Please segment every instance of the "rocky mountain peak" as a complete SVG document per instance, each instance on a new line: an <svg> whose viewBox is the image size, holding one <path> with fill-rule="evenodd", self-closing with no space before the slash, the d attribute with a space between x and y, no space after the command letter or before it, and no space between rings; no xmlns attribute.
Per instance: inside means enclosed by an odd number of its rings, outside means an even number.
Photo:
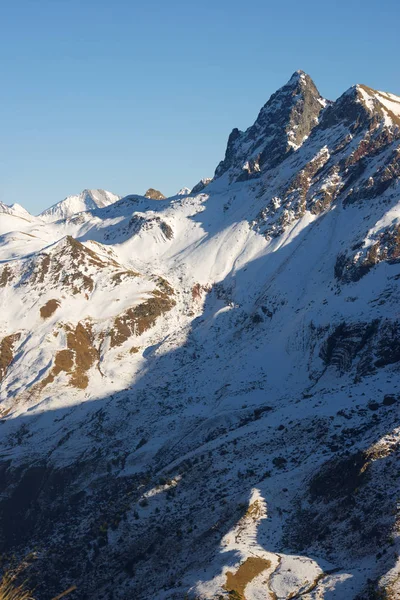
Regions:
<svg viewBox="0 0 400 600"><path fill-rule="evenodd" d="M389 128L400 128L400 97L384 92L379 91L363 84L357 84L351 87L338 98L335 103L328 107L321 120L321 127L324 129L337 125L343 125L349 127L351 134L363 128L367 128L373 130L382 125Z"/></svg>
<svg viewBox="0 0 400 600"><path fill-rule="evenodd" d="M287 83L287 85L293 84L296 85L299 81L304 80L307 78L313 83L311 79L304 71L299 69L293 73L291 77Z"/></svg>
<svg viewBox="0 0 400 600"><path fill-rule="evenodd" d="M181 196L185 196L190 194L191 193L191 189L185 186L186 187L183 187L178 191L176 195Z"/></svg>
<svg viewBox="0 0 400 600"><path fill-rule="evenodd" d="M275 167L289 154L300 147L311 131L317 125L320 113L327 103L319 93L312 79L302 71L296 71L285 85L273 94L261 110L254 124L243 133L236 128L230 134L224 160L218 166L215 173L216 178L231 170L231 180L244 180L255 176L267 168Z"/></svg>
<svg viewBox="0 0 400 600"><path fill-rule="evenodd" d="M145 197L150 199L157 200L162 200L166 198L160 191L153 188L150 188L146 191L145 196Z"/></svg>

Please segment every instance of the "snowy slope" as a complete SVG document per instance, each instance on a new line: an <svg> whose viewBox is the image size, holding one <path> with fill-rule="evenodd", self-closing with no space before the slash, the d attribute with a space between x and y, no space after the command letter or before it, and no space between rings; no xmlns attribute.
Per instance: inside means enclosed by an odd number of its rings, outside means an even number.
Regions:
<svg viewBox="0 0 400 600"><path fill-rule="evenodd" d="M226 156L207 185L157 202L134 194L103 206L90 206L44 222L33 221L25 231L32 241L24 245L13 229L0 237L0 347L2 475L0 552L25 556L34 549L37 559L27 568L40 600L76 583L76 599L242 599L287 598L358 600L399 595L399 439L400 289L400 134L394 96L356 85L332 103L322 99L308 75L298 72L266 103L252 128L230 136Z"/></svg>

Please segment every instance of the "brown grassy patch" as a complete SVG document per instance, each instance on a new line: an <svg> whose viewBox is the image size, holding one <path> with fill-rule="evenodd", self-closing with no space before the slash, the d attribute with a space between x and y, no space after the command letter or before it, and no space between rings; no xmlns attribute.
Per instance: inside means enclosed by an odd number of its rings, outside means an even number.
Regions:
<svg viewBox="0 0 400 600"><path fill-rule="evenodd" d="M259 500L255 500L252 504L249 505L247 512L246 511L245 517L250 518L254 519L252 520L257 520L261 517L263 512L263 508L261 503Z"/></svg>
<svg viewBox="0 0 400 600"><path fill-rule="evenodd" d="M132 348L131 346L130 352L131 354L135 354L139 352L141 348L133 346Z"/></svg>
<svg viewBox="0 0 400 600"><path fill-rule="evenodd" d="M111 279L114 284L119 285L123 281L130 278L135 278L141 276L136 272L132 270L127 270L125 271L121 271L116 273L112 275Z"/></svg>
<svg viewBox="0 0 400 600"><path fill-rule="evenodd" d="M202 287L201 287L200 283L197 283L193 286L192 291L192 299L195 300L200 300L201 298Z"/></svg>
<svg viewBox="0 0 400 600"><path fill-rule="evenodd" d="M0 280L0 287L4 287L11 281L12 277L12 271L11 269L7 264L3 269L1 273Z"/></svg>
<svg viewBox="0 0 400 600"><path fill-rule="evenodd" d="M33 598L30 591L29 591L22 585L16 585L12 576L5 574L0 583L0 600L33 600Z"/></svg>
<svg viewBox="0 0 400 600"><path fill-rule="evenodd" d="M270 561L260 557L249 557L239 567L235 574L228 571L226 574L226 583L223 587L230 595L232 599L236 598L239 600L246 600L245 591L246 585L252 581L256 577L271 566L271 562Z"/></svg>
<svg viewBox="0 0 400 600"><path fill-rule="evenodd" d="M53 382L56 376L62 372L70 373L73 367L74 363L74 358L73 354L71 350L66 349L60 351L56 353L54 365L50 373L42 380L41 385L42 388L49 384Z"/></svg>
<svg viewBox="0 0 400 600"><path fill-rule="evenodd" d="M4 574L0 582L0 600L34 600L31 592L27 590L25 584L17 584L15 580L17 576L9 572ZM77 589L76 585L72 585L66 590L52 599L53 600L60 600L68 595Z"/></svg>
<svg viewBox="0 0 400 600"><path fill-rule="evenodd" d="M50 299L45 305L40 308L40 314L43 319L49 318L57 309L60 305L60 301L56 299Z"/></svg>
<svg viewBox="0 0 400 600"><path fill-rule="evenodd" d="M86 374L98 357L98 351L93 345L93 336L91 328L89 325L84 326L81 322L77 324L75 331L68 332L67 341L68 348L75 352L75 369L70 381L71 385L84 390L88 384L88 378Z"/></svg>
<svg viewBox="0 0 400 600"><path fill-rule="evenodd" d="M3 338L0 343L0 382L5 376L8 368L12 362L14 357L13 351L15 343L20 339L20 333L15 333L17 334L12 334Z"/></svg>
<svg viewBox="0 0 400 600"><path fill-rule="evenodd" d="M69 381L70 385L79 389L85 389L88 385L89 381L87 372L99 357L99 353L93 344L93 335L90 325L79 322L75 328L67 328L67 348L57 352L55 359L54 365L47 377L41 381L41 388L53 382L56 376L63 372L69 374Z"/></svg>
<svg viewBox="0 0 400 600"><path fill-rule="evenodd" d="M177 302L169 296L174 292L166 281L160 278L159 286L163 289L152 292L152 297L137 306L128 309L123 313L115 318L113 328L110 334L110 343L111 347L120 346L133 335L140 335L153 326L158 318L173 308Z"/></svg>

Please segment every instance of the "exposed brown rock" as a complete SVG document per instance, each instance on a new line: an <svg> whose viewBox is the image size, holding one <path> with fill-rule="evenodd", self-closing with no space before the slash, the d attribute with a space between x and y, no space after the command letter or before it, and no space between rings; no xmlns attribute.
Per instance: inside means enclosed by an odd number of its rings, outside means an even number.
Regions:
<svg viewBox="0 0 400 600"><path fill-rule="evenodd" d="M173 308L176 304L175 300L171 297L173 290L165 280L159 277L159 287L162 289L157 289L152 292L152 297L138 305L128 309L114 320L114 325L110 335L110 341L111 347L120 346L133 335L140 335L153 326L158 318Z"/></svg>
<svg viewBox="0 0 400 600"><path fill-rule="evenodd" d="M192 194L198 194L202 192L212 180L211 178L205 178L201 180L192 188L191 193Z"/></svg>
<svg viewBox="0 0 400 600"><path fill-rule="evenodd" d="M3 380L7 372L8 367L9 367L13 360L14 356L13 352L15 343L20 339L20 333L16 333L5 337L1 340L0 345L0 382Z"/></svg>
<svg viewBox="0 0 400 600"><path fill-rule="evenodd" d="M65 371L69 376L69 381L70 385L79 389L85 389L89 383L87 372L93 365L98 358L98 351L93 344L93 336L91 328L89 324L79 322L75 328L67 326L67 348L57 352L53 368L47 376L40 384L42 388L53 382L57 375Z"/></svg>
<svg viewBox="0 0 400 600"><path fill-rule="evenodd" d="M254 556L246 559L239 567L235 574L229 571L226 574L226 583L223 587L229 594L231 599L246 600L245 591L246 585L252 581L256 577L271 566L271 562L268 560L258 556Z"/></svg>
<svg viewBox="0 0 400 600"><path fill-rule="evenodd" d="M359 280L364 276L375 266L381 262L397 263L400 258L400 225L392 225L379 232L375 237L376 241L366 249L363 242L354 246L350 253L342 252L337 257L334 271L335 277L343 283L355 282Z"/></svg>
<svg viewBox="0 0 400 600"><path fill-rule="evenodd" d="M119 273L121 281L128 276L132 277L139 275L131 271L125 271L113 258L106 255L99 256L96 252L68 235L64 240L49 251L47 250L39 254L34 258L21 262L19 279L17 283L28 282L36 287L39 293L47 292L49 288L61 287L75 295L82 293L88 298L90 294L94 289L94 275L106 269ZM6 267L0 275L0 285L5 285L11 279L11 273ZM120 283L117 273L113 283ZM101 244L97 244L101 250ZM103 251L107 254L107 250Z"/></svg>
<svg viewBox="0 0 400 600"><path fill-rule="evenodd" d="M192 291L192 299L195 300L200 300L201 298L201 293L202 289L200 283L197 283L193 286Z"/></svg>
<svg viewBox="0 0 400 600"><path fill-rule="evenodd" d="M166 198L160 191L153 188L150 188L146 191L145 196L145 197L155 200L162 200Z"/></svg>
<svg viewBox="0 0 400 600"><path fill-rule="evenodd" d="M373 99L374 105L374 111L380 118L384 118L384 112L386 112L392 120L395 125L400 126L400 118L396 115L388 108L382 105L378 98ZM379 96L386 96L385 92L379 92L363 84L359 84L357 87L362 89L371 96L375 96L375 94L379 94ZM391 96L390 101L395 102Z"/></svg>
<svg viewBox="0 0 400 600"><path fill-rule="evenodd" d="M128 270L124 271L121 271L116 273L112 275L111 279L113 283L117 285L121 284L124 280L131 278L135 278L140 276L140 274L132 270Z"/></svg>
<svg viewBox="0 0 400 600"><path fill-rule="evenodd" d="M87 387L88 383L88 379L86 372L88 371L98 358L98 351L93 345L93 335L90 325L86 324L78 323L74 332L72 329L67 336L67 345L75 354L75 368L70 381L71 385L83 389Z"/></svg>
<svg viewBox="0 0 400 600"><path fill-rule="evenodd" d="M50 299L45 305L40 308L40 314L43 319L50 318L48 317L52 316L57 309L60 305L60 301L56 299Z"/></svg>
<svg viewBox="0 0 400 600"><path fill-rule="evenodd" d="M0 287L5 287L12 279L12 273L11 269L9 265L5 265L5 266L1 272L0 279Z"/></svg>
<svg viewBox="0 0 400 600"><path fill-rule="evenodd" d="M141 215L133 215L129 222L127 230L125 233L129 233L130 236L135 235L143 231L149 231L157 226L168 240L173 239L173 231L170 225L163 220L159 216L151 217L145 217Z"/></svg>
<svg viewBox="0 0 400 600"><path fill-rule="evenodd" d="M311 160L295 175L279 197L272 198L270 204L260 212L256 220L258 224L272 217L280 211L281 215L263 230L263 234L267 237L275 237L281 234L288 225L304 216L307 210L316 215L327 209L336 197L340 188L334 180L338 173L338 167L334 165L328 167L330 156L328 151L325 147L320 153ZM323 182L318 189L314 188L321 180ZM326 180L333 183L324 184Z"/></svg>

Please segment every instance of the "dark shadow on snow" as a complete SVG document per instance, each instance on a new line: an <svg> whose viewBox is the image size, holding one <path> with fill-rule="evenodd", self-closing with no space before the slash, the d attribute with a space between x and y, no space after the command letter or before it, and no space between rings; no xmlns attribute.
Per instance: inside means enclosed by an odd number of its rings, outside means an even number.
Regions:
<svg viewBox="0 0 400 600"><path fill-rule="evenodd" d="M249 303L213 318L216 308L221 305L220 291L214 289L207 297L202 316L195 319L184 345L159 357L154 346L146 349L147 369L133 386L109 396L89 399L77 405L1 420L0 428L1 443L0 486L0 553L6 556L38 553L27 571L33 586L37 586L37 600L48 600L74 582L79 587L70 599L86 600L120 598L146 600L160 589L182 599L190 584L220 574L218 559L214 573L209 563L221 554L220 540L243 517L253 488L258 488L267 502L276 479L301 467L289 459L279 466L271 464L271 437L276 440L275 455L285 454L296 435L326 435L333 428L321 414L312 423L308 416L293 423L289 436L277 430L275 418L280 399L259 391L257 403L228 410L219 410L219 397L229 402L229 383L234 363L225 365L217 381L193 394L191 382L203 368L218 360L207 352L207 334L216 338L238 317L236 332L223 344L247 344L256 357L258 351L252 343L268 329L269 320L253 319L274 280L275 274L300 247L306 234L304 230L296 239L274 253L247 264L245 277L259 281L261 273L270 274ZM318 530L318 521L331 528L348 524L348 514L356 516L358 497L352 488L334 498L310 495L309 479L321 470L323 459L316 467L306 461L303 478L294 476L292 488L274 494L271 519L290 523L290 531L275 540L269 537L270 518L261 522L256 541L269 552L305 553L318 546L324 559L329 555L330 532ZM378 441L387 431L395 409L388 407L382 419L371 423L372 439ZM233 290L244 275L243 270L229 275L220 285L220 290ZM342 529L342 543L351 550L358 539L355 532ZM223 553L224 564L235 565L240 558L238 551ZM357 448L365 452L363 432L354 431ZM293 505L291 514L279 513L280 497L284 506ZM301 520L309 519L309 532L301 532ZM335 454L344 460L353 450L343 450ZM395 564L388 553L385 571ZM145 493L156 488L158 493L146 499ZM247 456L245 471L241 471L243 454ZM207 221L207 214L201 213L194 218ZM327 519L327 511L334 511L332 520ZM395 517L388 520L388 532ZM321 448L323 439L314 446Z"/></svg>

